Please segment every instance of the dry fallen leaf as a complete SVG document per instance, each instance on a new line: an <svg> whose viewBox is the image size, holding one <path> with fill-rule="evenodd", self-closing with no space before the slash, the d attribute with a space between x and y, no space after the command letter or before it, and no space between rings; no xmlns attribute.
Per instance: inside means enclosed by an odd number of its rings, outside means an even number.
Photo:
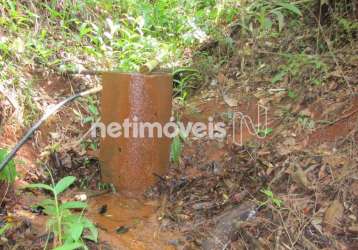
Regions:
<svg viewBox="0 0 358 250"><path fill-rule="evenodd" d="M351 194L355 196L357 199L358 197L358 181L356 181L352 183L350 190L351 190Z"/></svg>
<svg viewBox="0 0 358 250"><path fill-rule="evenodd" d="M346 156L342 155L333 154L332 156L332 154L330 155L323 156L323 162L331 166L332 167L340 167L348 165L349 161Z"/></svg>
<svg viewBox="0 0 358 250"><path fill-rule="evenodd" d="M344 207L342 203L337 199L335 199L327 209L324 215L323 223L324 225L324 232L332 234L334 230L339 224L344 212Z"/></svg>
<svg viewBox="0 0 358 250"><path fill-rule="evenodd" d="M296 144L296 142L295 138L291 137L287 137L283 142L284 145L287 146L292 146Z"/></svg>
<svg viewBox="0 0 358 250"><path fill-rule="evenodd" d="M323 119L327 119L330 116L338 114L342 112L346 106L347 104L345 102L341 102L339 103L335 103L326 105L324 110L321 116Z"/></svg>
<svg viewBox="0 0 358 250"><path fill-rule="evenodd" d="M354 234L358 234L358 224L355 224L351 226L348 228L348 231Z"/></svg>
<svg viewBox="0 0 358 250"><path fill-rule="evenodd" d="M238 104L238 100L234 98L232 98L224 94L223 97L224 100L226 104L230 107L236 107Z"/></svg>
<svg viewBox="0 0 358 250"><path fill-rule="evenodd" d="M227 80L226 76L222 73L220 72L218 75L217 79L219 83L219 84L223 85Z"/></svg>
<svg viewBox="0 0 358 250"><path fill-rule="evenodd" d="M307 177L306 173L304 172L300 166L296 166L296 168L294 172L292 174L293 180L304 188L308 190L312 190L313 189L311 184Z"/></svg>
<svg viewBox="0 0 358 250"><path fill-rule="evenodd" d="M322 217L321 217L316 216L312 218L311 223L314 228L319 232L322 234Z"/></svg>
<svg viewBox="0 0 358 250"><path fill-rule="evenodd" d="M314 117L313 113L311 112L309 108L307 108L305 109L299 112L301 113L298 113L302 116L304 116L312 118Z"/></svg>

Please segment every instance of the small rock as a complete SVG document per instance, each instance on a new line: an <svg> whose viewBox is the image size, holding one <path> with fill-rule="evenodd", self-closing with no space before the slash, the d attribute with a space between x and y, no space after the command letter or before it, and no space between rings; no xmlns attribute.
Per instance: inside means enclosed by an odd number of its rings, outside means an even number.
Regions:
<svg viewBox="0 0 358 250"><path fill-rule="evenodd" d="M179 246L184 244L183 243L181 240L177 239L170 239L172 240L168 240L168 244L175 246Z"/></svg>
<svg viewBox="0 0 358 250"><path fill-rule="evenodd" d="M108 208L107 204L102 205L98 210L98 213L102 215L106 213L108 209Z"/></svg>
<svg viewBox="0 0 358 250"><path fill-rule="evenodd" d="M79 195L75 195L75 200L80 201L86 201L87 199L87 195L85 194L77 194Z"/></svg>
<svg viewBox="0 0 358 250"><path fill-rule="evenodd" d="M129 228L125 226L120 226L120 227L116 229L116 233L119 234L124 234L128 232L129 230Z"/></svg>
<svg viewBox="0 0 358 250"><path fill-rule="evenodd" d="M31 207L30 210L31 212L37 214L41 215L44 214L44 210L45 208L43 206L39 205L37 206Z"/></svg>
<svg viewBox="0 0 358 250"><path fill-rule="evenodd" d="M216 79L212 79L212 81L210 83L211 86L217 86L218 82L218 80Z"/></svg>
<svg viewBox="0 0 358 250"><path fill-rule="evenodd" d="M226 95L223 95L224 102L230 107L236 107L238 104L238 100L234 98L230 97Z"/></svg>
<svg viewBox="0 0 358 250"><path fill-rule="evenodd" d="M61 135L59 133L53 132L51 132L49 133L52 139L57 140L55 139L60 139Z"/></svg>
<svg viewBox="0 0 358 250"><path fill-rule="evenodd" d="M197 203L192 206L194 210L197 210L208 209L216 205L214 204L216 203L210 202L200 202L202 203Z"/></svg>
<svg viewBox="0 0 358 250"><path fill-rule="evenodd" d="M219 175L222 174L223 170L222 166L221 165L221 164L216 161L213 161L212 164L212 170L215 175Z"/></svg>
<svg viewBox="0 0 358 250"><path fill-rule="evenodd" d="M242 222L246 221L253 218L256 213L256 204L252 202L245 202L239 206L231 209L225 212L218 216L214 219L215 225L212 231L208 235L210 236L204 240L202 244L202 249L207 250L218 249L222 249L223 243L230 242L234 232L236 231L238 226Z"/></svg>

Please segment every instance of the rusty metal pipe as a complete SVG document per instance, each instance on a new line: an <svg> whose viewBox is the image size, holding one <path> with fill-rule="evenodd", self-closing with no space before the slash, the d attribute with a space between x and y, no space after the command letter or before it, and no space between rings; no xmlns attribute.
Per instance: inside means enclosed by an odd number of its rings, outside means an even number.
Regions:
<svg viewBox="0 0 358 250"><path fill-rule="evenodd" d="M102 84L103 88L101 100L101 108L102 122L107 125L113 122L123 124L126 118L133 122L136 116L138 122L148 122L152 123L156 122L162 125L169 121L171 115L172 99L172 75L165 73L153 73L149 74L127 73L104 72L102 75ZM103 182L111 183L120 191L135 193L141 193L156 182L155 174L160 175L164 174L169 164L170 144L170 139L165 137L159 138L155 136L152 138L147 137L143 138L136 138L132 136L133 129L130 129L129 137L123 135L118 138L112 138L108 136L101 139L100 157L102 178Z"/></svg>

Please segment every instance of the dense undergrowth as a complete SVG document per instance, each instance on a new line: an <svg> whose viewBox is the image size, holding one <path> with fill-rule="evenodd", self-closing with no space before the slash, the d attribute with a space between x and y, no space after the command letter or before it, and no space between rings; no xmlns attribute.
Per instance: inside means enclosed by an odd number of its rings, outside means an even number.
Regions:
<svg viewBox="0 0 358 250"><path fill-rule="evenodd" d="M22 118L25 125L29 125L38 114L40 108L31 101L36 97L36 79L29 77L28 72L61 72L89 70L107 70L138 71L140 65L151 59L159 59L162 68L173 69L185 66L193 66L199 69L207 82L218 73L219 68L226 63L233 54L241 54L241 72L245 73L247 63L259 52L274 52L273 56L286 63L279 65L265 65L259 60L253 61L252 69L265 74L276 71L272 83L282 80L286 75L290 78L299 78L298 73L302 67L311 69L317 73L310 80L315 83L322 82L322 73L325 69L319 55L329 49L334 50L336 45L353 43L358 25L350 18L355 15L353 3L341 4L337 2L327 10L324 4L319 9L319 1L307 1L291 2L282 0L270 1L235 1L231 0L213 1L160 0L156 1L114 0L60 1L24 1L2 0L0 4L0 77L4 88L17 91L18 106L24 109ZM216 54L204 49L205 45L218 44ZM322 14L322 25L329 25L327 29L317 24L320 10L326 12ZM302 33L302 25L313 26L310 34ZM190 79L198 86L198 77ZM180 93L182 99L188 94ZM287 41L277 43L282 39Z"/></svg>
<svg viewBox="0 0 358 250"><path fill-rule="evenodd" d="M185 56L184 50L206 40L210 34L217 36L222 35L217 24L222 21L231 22L237 12L236 1L224 1L220 3L213 1L182 1L178 0L144 1L121 0L115 1L99 1L95 0L83 1L24 1L2 0L0 4L0 75L3 86L7 89L12 89L19 93L18 98L19 107L24 109L23 114L18 121L28 126L38 114L39 108L31 100L39 96L36 92L36 79L29 77L28 72L52 72L61 73L70 71L95 70L108 70L137 71L140 65L151 59L156 59L160 61L162 67L171 69L181 66L191 64L190 58Z"/></svg>

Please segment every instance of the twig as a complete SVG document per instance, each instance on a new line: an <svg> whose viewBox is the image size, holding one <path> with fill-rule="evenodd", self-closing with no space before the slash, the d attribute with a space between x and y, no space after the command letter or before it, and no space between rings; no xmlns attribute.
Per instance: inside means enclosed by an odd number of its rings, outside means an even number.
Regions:
<svg viewBox="0 0 358 250"><path fill-rule="evenodd" d="M0 206L4 205L3 204L3 200L4 201L9 190L10 184L7 182L5 182L6 186L7 184L6 189L3 196L1 201L0 202Z"/></svg>
<svg viewBox="0 0 358 250"><path fill-rule="evenodd" d="M282 215L280 210L278 210L278 213L280 217L282 225L287 235L291 245L291 247L294 247L294 242L293 242L290 234L283 219Z"/></svg>
<svg viewBox="0 0 358 250"><path fill-rule="evenodd" d="M287 167L282 167L282 169L276 174L275 175L273 179L272 179L268 185L268 187L270 187L277 181L282 177L287 169Z"/></svg>
<svg viewBox="0 0 358 250"><path fill-rule="evenodd" d="M358 112L358 109L354 110L350 112L349 113L344 115L327 125L326 127L328 127L340 121L348 118Z"/></svg>
<svg viewBox="0 0 358 250"><path fill-rule="evenodd" d="M110 189L106 189L106 190L99 191L94 193L88 194L87 196L88 200L89 198L93 198L99 196L109 193L110 193L111 190Z"/></svg>
<svg viewBox="0 0 358 250"><path fill-rule="evenodd" d="M278 230L275 241L275 248L273 249L278 250L280 249L280 240L282 233L282 228L281 226Z"/></svg>

